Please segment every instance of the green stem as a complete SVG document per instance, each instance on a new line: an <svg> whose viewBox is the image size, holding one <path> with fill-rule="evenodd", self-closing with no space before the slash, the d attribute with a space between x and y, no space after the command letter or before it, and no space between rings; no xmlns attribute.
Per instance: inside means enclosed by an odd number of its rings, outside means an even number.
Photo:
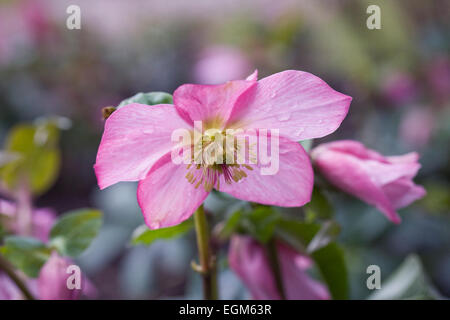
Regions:
<svg viewBox="0 0 450 320"><path fill-rule="evenodd" d="M16 285L21 291L24 297L28 300L34 300L34 297L20 277L16 274L12 265L1 255L0 256L0 270L4 271L9 277Z"/></svg>
<svg viewBox="0 0 450 320"><path fill-rule="evenodd" d="M277 289L282 300L286 300L286 299L283 282L282 273L280 267L275 240L273 238L267 243L266 248L271 269L274 276Z"/></svg>
<svg viewBox="0 0 450 320"><path fill-rule="evenodd" d="M212 256L210 248L209 233L208 225L203 205L201 205L195 213L194 216L195 226L197 238L197 243L199 255L200 264L200 268L199 272L201 273L203 280L203 286L204 298L207 300L214 300L218 298L217 289L217 279L215 263L215 258Z"/></svg>

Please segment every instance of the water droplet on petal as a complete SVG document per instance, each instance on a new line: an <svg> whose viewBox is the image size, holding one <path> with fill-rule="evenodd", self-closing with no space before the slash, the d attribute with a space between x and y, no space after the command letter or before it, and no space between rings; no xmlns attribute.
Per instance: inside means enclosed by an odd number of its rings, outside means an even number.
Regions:
<svg viewBox="0 0 450 320"><path fill-rule="evenodd" d="M290 119L291 115L288 113L285 113L278 115L277 118L279 121L286 121Z"/></svg>
<svg viewBox="0 0 450 320"><path fill-rule="evenodd" d="M296 136L300 136L304 131L304 128L299 128L295 133Z"/></svg>
<svg viewBox="0 0 450 320"><path fill-rule="evenodd" d="M159 229L161 224L160 225L160 221L156 221L154 223L153 221L150 225L152 230L153 229Z"/></svg>

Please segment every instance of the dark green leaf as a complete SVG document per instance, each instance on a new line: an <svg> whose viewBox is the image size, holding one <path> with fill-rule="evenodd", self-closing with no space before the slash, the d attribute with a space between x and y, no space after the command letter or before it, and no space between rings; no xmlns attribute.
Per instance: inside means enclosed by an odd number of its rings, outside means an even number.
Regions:
<svg viewBox="0 0 450 320"><path fill-rule="evenodd" d="M178 237L188 232L193 226L193 219L189 219L175 226L164 228L157 229L153 230L149 229L146 225L142 225L135 230L132 236L132 245L138 245L142 244L145 245L151 245L154 241L164 239L170 239Z"/></svg>
<svg viewBox="0 0 450 320"><path fill-rule="evenodd" d="M238 210L238 211L233 212L225 222L223 227L220 231L219 236L222 239L226 239L230 237L232 233L233 233L238 229L240 221L241 221L243 214L242 210Z"/></svg>
<svg viewBox="0 0 450 320"><path fill-rule="evenodd" d="M277 224L280 220L280 214L271 207L261 206L257 206L251 213L246 216L245 220L242 221L242 225L252 236L258 240L263 243L267 243L271 238L274 232L275 228Z"/></svg>
<svg viewBox="0 0 450 320"><path fill-rule="evenodd" d="M314 260L323 278L327 284L333 299L348 299L349 290L347 269L343 250L335 243L331 243L326 246L312 253L311 256Z"/></svg>
<svg viewBox="0 0 450 320"><path fill-rule="evenodd" d="M100 211L92 209L78 209L65 214L57 221L51 230L50 235L50 245L58 250L62 255L74 257L79 255L86 249L88 248L92 241L97 235L102 223L102 214Z"/></svg>
<svg viewBox="0 0 450 320"><path fill-rule="evenodd" d="M9 236L5 238L5 244L0 249L0 253L4 255L15 267L23 271L27 275L34 278L38 276L41 268L47 260L49 258L51 250L43 243L38 240L33 238L13 236Z"/></svg>
<svg viewBox="0 0 450 320"><path fill-rule="evenodd" d="M325 246L330 243L336 239L340 232L340 226L336 222L332 221L325 221L322 225L319 231L315 234L314 238L310 241L307 248L307 253L311 253Z"/></svg>
<svg viewBox="0 0 450 320"><path fill-rule="evenodd" d="M164 92L152 92L148 93L138 93L135 95L129 98L124 100L118 105L117 109L119 109L124 106L133 103L137 103L149 105L164 104L172 104L173 102L172 95L169 94Z"/></svg>
<svg viewBox="0 0 450 320"><path fill-rule="evenodd" d="M308 221L314 221L316 218L321 219L332 219L334 210L332 206L322 192L319 187L314 187L311 200L311 201L303 207L307 216Z"/></svg>

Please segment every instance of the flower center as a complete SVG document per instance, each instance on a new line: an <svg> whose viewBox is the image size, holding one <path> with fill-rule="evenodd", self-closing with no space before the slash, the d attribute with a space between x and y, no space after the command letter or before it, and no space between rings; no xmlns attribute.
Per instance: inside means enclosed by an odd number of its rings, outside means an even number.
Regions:
<svg viewBox="0 0 450 320"><path fill-rule="evenodd" d="M220 186L220 176L223 175L225 182L229 184L233 182L238 182L248 176L244 170L245 169L250 171L254 169L247 164L239 164L237 160L238 154L242 147L238 142L233 134L216 129L209 129L195 139L194 143L191 147L191 155L192 153L191 163L187 165L188 172L186 175L186 179L197 188L201 185L204 187L205 191L210 192L216 185L218 190Z"/></svg>

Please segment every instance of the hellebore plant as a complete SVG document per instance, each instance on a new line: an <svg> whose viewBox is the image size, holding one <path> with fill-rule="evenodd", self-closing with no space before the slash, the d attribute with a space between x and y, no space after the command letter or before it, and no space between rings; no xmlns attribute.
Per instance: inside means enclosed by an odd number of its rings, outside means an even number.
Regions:
<svg viewBox="0 0 450 320"><path fill-rule="evenodd" d="M148 105L133 103L120 107L107 118L94 169L101 189L121 181L139 181L137 196L146 223L150 229L173 226L189 218L194 212L201 265L200 271L204 277L205 298L215 298L211 275L211 254L208 247L208 233L204 211L201 205L212 189L227 193L241 200L284 207L299 207L310 201L313 185L313 173L309 157L298 141L326 136L336 130L346 116L352 98L332 89L322 80L307 72L288 70L270 76L258 81L256 71L245 80L237 80L218 85L202 85L186 84L179 87L173 94L173 104ZM278 145L279 167L276 173L268 175L261 174L261 169L264 165L259 157L255 163L224 163L223 159L232 154L232 159L239 150L234 144L219 153L213 153L209 160L197 162L195 151L189 163L174 163L172 134L181 129L195 134L197 122L201 122L200 139L195 140L187 149L195 149L198 143L206 150L210 147L217 132L229 139L228 129L238 129L251 130L256 137L269 130L275 130L279 137ZM258 139L258 150L262 150Z"/></svg>

